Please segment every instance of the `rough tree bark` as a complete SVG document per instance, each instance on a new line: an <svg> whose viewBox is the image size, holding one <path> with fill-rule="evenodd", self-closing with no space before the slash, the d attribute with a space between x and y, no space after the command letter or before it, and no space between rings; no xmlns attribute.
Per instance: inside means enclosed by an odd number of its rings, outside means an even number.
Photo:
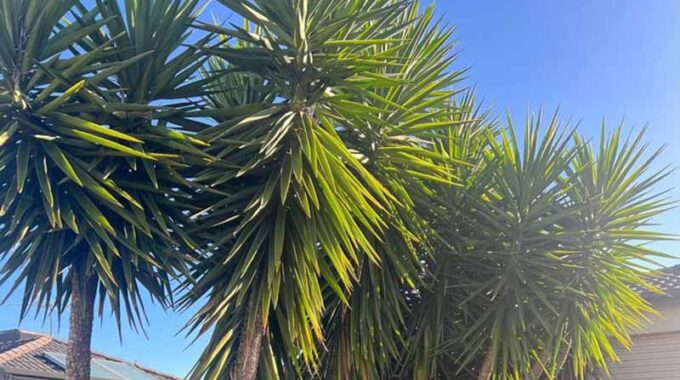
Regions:
<svg viewBox="0 0 680 380"><path fill-rule="evenodd" d="M87 273L85 266L74 266L70 275L72 289L70 305L69 332L66 365L66 380L90 380L91 341L94 313L94 306L97 284L97 280L95 276L87 277Z"/></svg>
<svg viewBox="0 0 680 380"><path fill-rule="evenodd" d="M491 378L493 367L494 357L493 352L491 348L489 348L486 353L482 364L479 371L477 380L488 380Z"/></svg>
<svg viewBox="0 0 680 380"><path fill-rule="evenodd" d="M231 371L229 379L234 380L256 380L262 346L262 341L266 327L263 325L261 307L253 307L246 323L245 329L241 332L240 341L238 346L237 355L234 365ZM257 305L261 304L254 299L251 302Z"/></svg>

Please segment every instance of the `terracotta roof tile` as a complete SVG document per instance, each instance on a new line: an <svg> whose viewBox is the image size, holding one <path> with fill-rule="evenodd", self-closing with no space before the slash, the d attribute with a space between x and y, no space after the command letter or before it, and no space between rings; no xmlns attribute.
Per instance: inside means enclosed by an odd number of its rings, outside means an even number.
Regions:
<svg viewBox="0 0 680 380"><path fill-rule="evenodd" d="M47 336L43 336L38 338L24 343L13 348L0 353L0 364L4 364L28 354L32 351L43 347L50 343L53 339Z"/></svg>

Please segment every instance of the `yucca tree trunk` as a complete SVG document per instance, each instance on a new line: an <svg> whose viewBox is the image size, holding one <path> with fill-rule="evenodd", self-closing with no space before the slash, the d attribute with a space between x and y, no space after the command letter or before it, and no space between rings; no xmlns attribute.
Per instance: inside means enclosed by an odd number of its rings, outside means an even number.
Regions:
<svg viewBox="0 0 680 380"><path fill-rule="evenodd" d="M91 342L97 281L95 276L87 277L85 266L77 266L72 269L70 277L72 288L70 307L69 332L66 365L66 379L71 380L90 380Z"/></svg>
<svg viewBox="0 0 680 380"><path fill-rule="evenodd" d="M477 380L488 380L491 378L493 367L493 352L490 347L486 353L478 374Z"/></svg>
<svg viewBox="0 0 680 380"><path fill-rule="evenodd" d="M265 327L262 320L262 313L260 307L250 307L251 312L247 319L245 328L241 333L240 341L238 347L237 356L233 367L231 371L230 380L255 380L257 376L257 370L259 365L260 355L262 348L262 340L265 333ZM260 303L256 299L252 299L251 304L259 305Z"/></svg>

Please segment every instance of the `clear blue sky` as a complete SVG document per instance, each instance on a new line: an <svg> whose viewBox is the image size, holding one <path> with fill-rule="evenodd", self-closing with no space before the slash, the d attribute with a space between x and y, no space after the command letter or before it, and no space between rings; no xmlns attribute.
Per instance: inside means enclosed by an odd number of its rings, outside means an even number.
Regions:
<svg viewBox="0 0 680 380"><path fill-rule="evenodd" d="M523 119L525 111L542 108L551 113L559 106L564 119L582 120L581 131L588 136L596 136L603 117L613 127L625 116L627 126L639 128L649 124L647 139L653 146L669 145L661 161L678 166L680 162L680 0L513 0L440 0L436 6L444 22L457 27L458 51L461 55L456 67L471 67L466 84L476 86L479 97L500 116L509 110L519 122ZM189 316L163 312L150 304L148 339L131 331L124 331L124 345L120 346L114 325L108 320L94 330L93 349L178 375L186 375L201 350L201 342L186 348L190 341L177 334ZM16 297L0 309L0 329L17 327L18 303ZM667 232L680 233L680 211L676 210L658 221ZM21 328L49 332L49 324L44 325L39 321L25 321ZM657 246L671 253L680 253L680 243L669 243ZM664 184L680 189L680 171ZM208 9L222 19L227 14L217 5ZM65 338L67 331L64 325L58 332L55 320L52 333ZM673 195L680 200L680 190L674 190ZM0 287L0 297L8 290Z"/></svg>

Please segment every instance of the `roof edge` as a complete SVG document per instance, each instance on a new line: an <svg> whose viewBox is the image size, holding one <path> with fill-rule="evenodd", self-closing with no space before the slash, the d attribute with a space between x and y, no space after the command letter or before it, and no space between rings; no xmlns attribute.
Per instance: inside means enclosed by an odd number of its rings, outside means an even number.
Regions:
<svg viewBox="0 0 680 380"><path fill-rule="evenodd" d="M40 348L50 343L53 339L49 336L41 335L36 340L32 340L10 350L4 352L0 354L0 364L1 364L25 354Z"/></svg>
<svg viewBox="0 0 680 380"><path fill-rule="evenodd" d="M133 361L126 359L102 353L97 351L91 350L91 353L106 359L109 360L127 364L146 372L160 376L170 378L170 379L181 380L182 378L175 375L169 374L153 369L140 365ZM68 345L68 343L60 339L56 338L51 338L52 340L57 341L63 344Z"/></svg>
<svg viewBox="0 0 680 380"><path fill-rule="evenodd" d="M12 375L26 376L44 379L46 380L49 379L63 380L65 375L59 374L49 373L41 371L32 370L28 369L11 367L1 369L6 373Z"/></svg>

